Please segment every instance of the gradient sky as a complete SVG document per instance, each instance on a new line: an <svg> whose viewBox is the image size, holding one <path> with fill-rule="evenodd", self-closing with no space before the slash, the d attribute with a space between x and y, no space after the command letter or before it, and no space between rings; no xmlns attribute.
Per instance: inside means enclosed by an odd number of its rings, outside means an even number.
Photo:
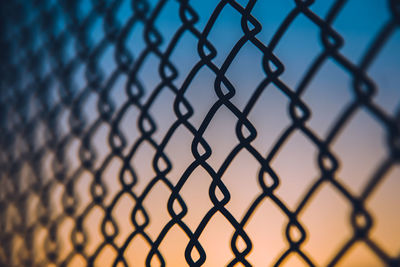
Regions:
<svg viewBox="0 0 400 267"><path fill-rule="evenodd" d="M335 176L354 196L359 196L379 164L387 157L386 130L366 109L359 109L330 147L341 164ZM350 221L352 206L337 189L327 183L320 187L299 215L299 220L307 232L307 238L301 248L319 266L325 266L353 234ZM301 96L313 114L306 124L321 138L325 138L345 107L353 101L352 75L330 58L320 68ZM275 193L290 210L294 211L308 189L319 177L320 173L317 161L318 149L301 131L295 131L270 163L280 180L280 185ZM391 17L386 1L370 0L349 0L331 26L346 40L339 52L354 64L359 65L365 52L383 26ZM273 52L286 67L280 78L290 89L295 90L315 58L322 52L319 28L304 15L300 15L283 35ZM255 266L271 266L289 246L284 233L289 218L267 197L260 204L244 228L254 247L246 259ZM393 167L365 204L375 220L370 237L392 257L400 252L399 208L400 166ZM248 117L257 130L257 137L251 144L265 157L291 122L289 111L289 98L272 83L264 90ZM400 32L397 28L366 71L379 89L373 101L391 117L400 110ZM235 158L221 179L230 192L232 200L225 206L238 221L242 219L249 206L262 191L257 179L260 166L251 154L243 149ZM225 74L237 91L231 101L242 111L256 88L266 75L262 67L262 52L249 42L243 46ZM230 152L239 142L235 132L237 118L226 107L220 107L203 135L213 151L207 162L217 171ZM229 244L235 228L218 212L213 216L199 239L208 256L204 266L224 266L234 257ZM190 176L180 193L188 207L188 213L182 220L194 231L203 217L213 205L208 194L212 178L199 166ZM222 65L231 49L243 34L240 25L241 15L229 5L223 9L208 37L218 52L212 63L218 66ZM189 122L198 129L211 107L218 99L214 89L215 74L204 66L198 72L185 93L185 97L195 110ZM295 5L291 0L259 0L251 13L262 25L262 31L255 36L267 46L281 23ZM194 136L181 125L172 137L164 151L172 162L174 168L166 176L175 186L194 158L190 149ZM151 238L156 239L163 227L171 218L166 208L171 192L164 184L158 182L146 197L143 204L151 219L145 231ZM159 144L171 126L177 119L173 107L175 96L168 88L163 88L148 111L157 124L158 130L152 137ZM200 59L197 53L197 38L186 32L178 43L170 58L179 73L174 85L180 88L188 73ZM189 239L176 224L167 234L160 246L160 250L168 266L186 266L184 252ZM156 151L144 141L131 161L139 179L133 190L139 196L155 174L152 163ZM179 16L179 1L168 0L154 23L164 40L159 49L164 52L181 23ZM125 194L118 201L112 212L120 231L114 242L121 247L134 227L130 221L134 200ZM383 266L382 262L360 241L339 261L339 266ZM161 81L158 69L160 60L151 54L143 64L138 75L146 90L140 103L145 104L153 90ZM85 220L84 227L89 234L86 252L91 254L102 241L100 229L104 214L101 209L93 208ZM129 144L124 151L125 156L140 136L137 125L140 112L137 107L131 106L119 126ZM121 187L118 178L122 161L115 157L102 174L102 180L109 189L105 202L108 206ZM142 266L150 247L140 235L130 241L124 255L133 266ZM188 2L200 16L195 28L202 32L219 0L196 0ZM91 143L98 153L96 166L100 166L110 150L107 144L111 127L104 125L96 133ZM145 50L146 44L143 38L144 25L138 24L130 32L125 45L135 57ZM94 175L84 172L76 183L81 210L91 201L89 188ZM121 76L113 86L110 95L118 112L127 99L125 88L127 77ZM104 74L107 78L115 69L114 48L109 47L98 60ZM72 248L68 240L74 223L67 219L58 230L64 243L63 253L67 255ZM93 94L85 101L84 110L89 122L97 118L97 97ZM310 9L323 19L335 1L316 0ZM105 266L113 262L117 253L108 245L100 254L96 266ZM119 23L125 24L133 13L128 0L117 9ZM103 36L102 19L97 19L89 35L95 45ZM67 149L73 168L79 165L79 143L74 143ZM304 264L296 254L292 254L283 266L300 266ZM87 85L84 75L78 70L75 81L80 89ZM89 1L81 1L82 17L90 10ZM78 266L81 262L78 256L72 266ZM149 3L153 9L158 1L153 0ZM238 1L243 7L247 1Z"/></svg>

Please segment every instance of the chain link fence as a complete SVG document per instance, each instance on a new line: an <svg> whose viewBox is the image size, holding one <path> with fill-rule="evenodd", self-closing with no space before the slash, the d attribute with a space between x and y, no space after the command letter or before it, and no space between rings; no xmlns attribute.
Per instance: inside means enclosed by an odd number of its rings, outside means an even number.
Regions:
<svg viewBox="0 0 400 267"><path fill-rule="evenodd" d="M312 9L322 1L287 1L282 18L266 40L259 37L271 24L274 17L268 10L281 5L279 1L250 1L126 0L79 1L75 0L15 0L1 3L1 19L0 158L0 266L186 266L219 266L208 261L217 248L209 244L218 243L218 234L229 230L229 239L224 245L230 253L217 256L225 266L346 266L345 258L361 243L366 252L359 257L373 257L381 266L400 266L399 204L396 192L399 188L400 130L399 82L393 88L374 79L370 72L376 62L380 62L377 68L396 78L399 73L398 64L388 71L390 57L398 58L400 42L396 42L388 57L381 56L400 30L400 1L374 1L374 5L384 5L386 17L381 18L362 1L326 1L324 13ZM382 154L358 155L349 163L333 149L335 143L351 126L353 118L361 111L383 135L372 134L372 138L383 141ZM303 189L272 164L296 134L300 134L311 148L315 170ZM300 42L311 37L318 49L304 67L294 67L299 78L295 83L287 80L285 74L291 71L291 60L277 52L300 17L313 28L315 33L291 44L288 49L299 56L308 51ZM369 20L378 30L371 30L367 46L357 39L354 54L360 53L359 61L342 51L347 39L334 23L342 13L350 12L355 25L363 8L371 13ZM313 234L313 227L328 225L323 218L336 215L335 206L347 205L346 218L338 220L346 225L348 235L335 246L322 248L329 254L322 262L315 251L305 246L315 236L332 238L341 234L334 229ZM343 74L331 70L323 82L333 84L333 92L344 83L346 94L334 99L327 94L318 95L319 109L313 108L306 96L328 62ZM279 233L283 240L283 248L265 232L275 213L266 213L255 227L256 234L250 234L250 225L263 204L268 200L283 218ZM308 225L303 218L317 194L327 186L339 198L332 206L318 210L319 224ZM367 203L387 180L393 180L392 194L386 194L380 211L389 213L392 218L370 210ZM352 188L339 173L343 165L350 164L350 169L367 170L358 191ZM395 242L379 241L372 232L377 221L393 223L385 230ZM284 162L286 168L300 173L308 155L301 150L295 160ZM225 176L244 152L250 160L238 162L236 186L233 190ZM302 196L291 204L279 190L287 184L299 189ZM331 103L341 104L333 118L311 123L316 115L331 116L323 108ZM258 104L269 91L279 94L284 104ZM213 31L219 27L221 33L233 31L237 34L232 45ZM218 24L228 9L237 27ZM274 132L270 147L256 138ZM226 225L209 234L216 217ZM205 190L196 184L184 195L185 188L196 179L201 180ZM259 261L251 255L261 250L260 259L268 254L269 261ZM286 125L279 129L267 120L267 116ZM389 91L387 101L379 101L380 92ZM234 208L230 203L245 203L246 209ZM362 123L357 129L360 136L367 131ZM228 141L235 144L227 150L220 151ZM269 107L284 108L288 115L280 113ZM275 245L280 250L274 254L267 248ZM246 171L252 161L257 171ZM370 158L379 159L370 169ZM239 58L244 58L251 63L241 64ZM270 245L261 246L256 237ZM318 131L320 125L327 125L325 131ZM257 71L259 80L250 76ZM199 202L208 203L205 209ZM248 190L254 183L256 190ZM353 136L354 143L361 137ZM182 257L179 264L173 260Z"/></svg>

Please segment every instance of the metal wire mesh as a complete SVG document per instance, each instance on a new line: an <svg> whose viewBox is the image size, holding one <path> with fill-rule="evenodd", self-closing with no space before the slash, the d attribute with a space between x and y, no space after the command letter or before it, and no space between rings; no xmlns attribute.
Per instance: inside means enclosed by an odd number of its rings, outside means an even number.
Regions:
<svg viewBox="0 0 400 267"><path fill-rule="evenodd" d="M208 254L201 241L201 236L215 216L221 215L234 230L230 240L231 258L224 259L227 266L254 265L249 256L254 246L246 228L262 202L269 198L286 218L284 228L287 245L269 265L282 265L293 255L297 255L305 266L322 265L303 247L308 235L307 227L299 218L320 188L327 185L337 191L350 208L349 223L352 233L331 255L326 265L337 265L355 245L361 242L386 266L400 266L400 254L391 254L370 236L376 218L364 204L400 161L400 108L391 114L375 100L380 88L367 72L386 45L399 30L400 16L400 1L386 1L388 20L375 22L382 26L362 52L361 60L356 63L341 52L346 39L332 25L347 5L347 1L332 1L325 16L312 11L313 1L294 1L268 43L257 38L263 26L253 14L256 1L215 0L204 27L198 26L199 14L191 0L161 0L154 3L143 0L59 1L39 0L1 2L2 9L0 117L0 266L52 266L105 265L99 259L104 250L111 250L112 266L129 266L128 247L139 235L147 248L144 265L149 266L170 265L160 247L175 226L187 236L183 253L188 266L203 266ZM386 141L385 156L367 177L359 194L354 193L337 175L342 159L332 151L332 144L349 126L351 120L361 109L382 128ZM271 163L294 133L301 133L316 150L317 174L304 192L301 200L291 208L275 191L287 180L274 169ZM351 100L342 107L324 135L318 134L309 122L311 117L320 111L311 109L303 97L311 82L317 78L322 67L328 61L333 62L350 77ZM281 78L288 64L276 55L275 50L296 19L301 16L317 28L320 49L304 70L296 70L303 76L294 87ZM260 132L249 116L265 90L275 90L286 97L290 124L282 130L266 154L253 144ZM245 188L248 178L257 181L260 191L252 193L253 201L239 217L227 206L233 195L222 178L241 151L247 151L258 164L258 174L240 181ZM251 97L241 107L233 100L239 90L227 73L246 44L256 49L260 56L254 67L262 70L264 76L255 88L246 88ZM210 161L215 149L205 134L220 110L226 110L235 120L235 146L226 154L220 166L215 167ZM202 169L207 177L211 208L200 216L195 228L184 220L191 207L182 195L182 190L197 169ZM228 8L240 16L241 34L219 63L216 58L222 54L209 36L221 14ZM190 149L193 159L176 180L171 181L171 172L178 164L166 150L175 134L183 128L190 137ZM149 224L156 220L144 203L159 184L168 189L168 202L155 203L168 211L169 220L155 236L149 233ZM211 73L213 87L203 89L215 92L216 98L212 103L194 102L186 97L197 75L204 69ZM172 58L182 39L190 35L196 46L189 47L197 56L186 73L180 72L180 63ZM174 119L160 135L159 121L163 111L156 113L152 111L161 95L166 92L172 96L171 106L162 107L173 111ZM170 2L175 2L175 18L180 25L168 36L159 29L157 19ZM148 161L154 172L146 178L131 161L141 155L143 145L154 151ZM94 210L100 211L101 217L97 216L99 241L92 247L89 232ZM115 214L116 205L125 197L131 205L129 212ZM191 118L198 113L197 104L208 108L196 125ZM151 82L144 83L148 61L156 76L147 77ZM122 234L120 220L129 220L130 232ZM116 176L107 175L114 161L118 161ZM85 196L81 194L82 181L87 181L89 190ZM143 190L134 190L140 181L144 182ZM386 206L399 206L395 202L388 200ZM109 187L110 183L117 184L117 189Z"/></svg>

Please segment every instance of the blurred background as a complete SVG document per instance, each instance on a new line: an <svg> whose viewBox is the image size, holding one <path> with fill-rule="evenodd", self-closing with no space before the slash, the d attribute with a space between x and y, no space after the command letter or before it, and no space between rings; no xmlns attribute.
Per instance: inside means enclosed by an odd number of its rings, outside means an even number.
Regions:
<svg viewBox="0 0 400 267"><path fill-rule="evenodd" d="M400 266L400 165L400 2L371 0L326 1L262 0L112 0L34 1L14 0L0 5L1 13L0 164L0 266L351 266Z"/></svg>

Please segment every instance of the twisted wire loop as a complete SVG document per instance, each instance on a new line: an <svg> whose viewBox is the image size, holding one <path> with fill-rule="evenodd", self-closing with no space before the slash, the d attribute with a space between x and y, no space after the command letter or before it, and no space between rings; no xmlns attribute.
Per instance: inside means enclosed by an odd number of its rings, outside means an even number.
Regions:
<svg viewBox="0 0 400 267"><path fill-rule="evenodd" d="M129 248L138 237L145 242L149 249L143 264L147 266L161 266L170 265L160 247L175 226L187 236L184 257L188 266L206 266L207 249L200 238L216 215L221 215L234 230L229 244L233 257L225 260L227 266L253 266L249 256L254 246L246 228L259 206L268 198L287 219L284 235L288 244L271 265L282 266L291 255L297 255L306 267L319 265L303 247L308 234L307 227L299 218L320 188L325 185L333 187L352 208L349 217L352 234L331 257L328 266L336 266L359 241L386 266L400 266L400 254L392 256L371 237L370 232L376 219L365 203L400 161L400 106L392 115L374 99L380 89L367 72L394 35L400 31L400 0L387 0L388 17L363 53L360 61L356 64L341 51L346 40L332 25L350 1L333 0L326 15L321 16L312 11L314 0L295 0L268 43L258 38L263 26L254 15L257 0L241 1L227 0L215 1L203 28L199 27L200 14L191 0L87 0L49 0L27 1L17 0L1 3L1 48L2 52L0 103L0 266L13 266L103 266L99 259L106 248L113 256L111 266L129 266ZM364 111L383 128L386 138L386 156L370 176L360 194L356 194L337 177L341 159L331 148L359 110ZM351 78L352 99L342 108L339 116L332 122L326 135L322 137L309 125L313 112L303 96L327 60L333 62ZM271 164L294 133L301 133L318 151L316 158L319 173L294 209L289 207L276 191L285 180ZM286 62L277 56L276 49L298 17L303 17L318 29L320 49L303 74L296 86L289 85L283 77ZM277 90L287 98L290 122L266 154L254 144L259 132L249 116L265 90ZM241 151L247 151L258 164L258 176L247 178L257 180L260 191L240 218L227 206L233 194L222 178ZM261 67L264 77L255 88L250 88L250 97L242 109L233 100L239 89L227 74L244 47L250 45L262 53ZM235 119L235 145L218 168L210 163L214 150L206 133L221 110L227 110ZM211 206L193 228L185 221L185 217L191 209L182 195L183 188L199 169L208 175ZM210 36L222 14L227 8L240 16L240 35L219 65L217 57L224 54ZM171 178L176 162L166 149L180 130L185 130L191 137L192 162L186 166L177 180ZM212 74L213 88L217 99L211 103L190 103L187 93L199 73L205 69ZM145 204L152 193L160 186L169 191L167 202L158 204L167 210L169 219L155 236L148 228L156 219ZM186 74L180 72L180 64L173 56L183 38L190 35L196 41L198 57ZM161 96L167 93L173 95L174 120L159 139L162 126L152 110ZM173 1L181 23L168 39L160 28L158 19ZM143 146L153 150L154 154L150 163L153 173L144 178L134 160L143 156ZM198 125L192 120L198 104L210 107ZM116 213L117 205L124 199L129 199L132 207L127 214ZM152 83L144 82L147 61L158 76ZM131 231L117 241L122 232L119 221L128 217ZM98 242L93 246L87 226L97 228ZM88 193L79 192L82 183L88 183ZM115 87L124 93L123 97L114 97ZM109 168L117 168L117 175L108 175ZM131 40L134 31L141 31L136 40ZM134 190L144 181L144 190ZM103 57L110 54L108 60L105 64ZM131 118L132 110L138 115Z"/></svg>

